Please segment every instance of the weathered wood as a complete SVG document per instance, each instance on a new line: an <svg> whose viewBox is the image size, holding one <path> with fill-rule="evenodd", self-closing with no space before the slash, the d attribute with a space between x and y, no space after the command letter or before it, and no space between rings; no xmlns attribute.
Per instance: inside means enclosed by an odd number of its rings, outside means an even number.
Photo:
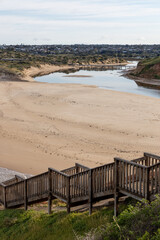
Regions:
<svg viewBox="0 0 160 240"><path fill-rule="evenodd" d="M141 175L141 168L139 168L139 194L142 195L141 190L142 184L141 180L142 182Z"/></svg>
<svg viewBox="0 0 160 240"><path fill-rule="evenodd" d="M125 166L126 168L126 187L125 187L128 191L128 165L127 162ZM117 170L117 172L118 172L118 171Z"/></svg>
<svg viewBox="0 0 160 240"><path fill-rule="evenodd" d="M131 165L129 165L129 191L131 191Z"/></svg>
<svg viewBox="0 0 160 240"><path fill-rule="evenodd" d="M136 193L138 193L138 167L136 165Z"/></svg>
<svg viewBox="0 0 160 240"><path fill-rule="evenodd" d="M131 160L131 162L139 163L141 165L145 165L145 156L143 157Z"/></svg>
<svg viewBox="0 0 160 240"><path fill-rule="evenodd" d="M19 206L24 204L26 209L29 204L43 200L48 198L48 212L51 213L51 205L53 196L67 203L67 212L70 212L71 203L88 201L89 205L89 212L92 213L92 203L98 200L115 196L114 197L115 205L114 211L116 216L118 209L118 199L120 193L137 199L141 199L144 197L149 200L152 195L160 192L160 162L158 156L145 154L145 156L141 158L135 159L132 161L128 161L123 159L115 158L113 163L90 169L82 165L78 164L71 168L66 169L62 171L58 171L52 168L48 168L48 172L37 175L26 180L21 180L13 184L7 186L4 195L4 190L0 186L0 202L5 205L5 207Z"/></svg>
<svg viewBox="0 0 160 240"><path fill-rule="evenodd" d="M153 168L154 167L150 168L150 172L151 184L151 194L153 194Z"/></svg>
<svg viewBox="0 0 160 240"><path fill-rule="evenodd" d="M107 167L107 190L109 190L109 164Z"/></svg>
<svg viewBox="0 0 160 240"><path fill-rule="evenodd" d="M67 175L66 182L67 180L66 185L66 194L67 196L66 195L67 199L67 213L70 213L70 177L68 176Z"/></svg>
<svg viewBox="0 0 160 240"><path fill-rule="evenodd" d="M106 170L106 166L104 166L104 191L106 191L106 174L107 174ZM93 176L93 180L94 182L94 178Z"/></svg>
<svg viewBox="0 0 160 240"><path fill-rule="evenodd" d="M88 173L88 188L89 202L89 215L93 214L92 213L92 170L90 169Z"/></svg>
<svg viewBox="0 0 160 240"><path fill-rule="evenodd" d="M144 155L145 156L155 159L157 159L160 163L160 156L153 154L145 152ZM149 165L148 164L148 166L149 166Z"/></svg>
<svg viewBox="0 0 160 240"><path fill-rule="evenodd" d="M27 210L28 208L27 201L28 203L27 194L27 180L28 179L24 180L24 209Z"/></svg>
<svg viewBox="0 0 160 240"><path fill-rule="evenodd" d="M115 158L114 160L115 164L114 165L114 216L116 217L118 214L118 196L119 198L118 194L119 196L118 189L118 162Z"/></svg>
<svg viewBox="0 0 160 240"><path fill-rule="evenodd" d="M148 200L149 200L149 169L148 167L145 171L145 176L146 174L145 181L145 199Z"/></svg>
<svg viewBox="0 0 160 240"><path fill-rule="evenodd" d="M81 168L85 170L89 170L90 168L81 164L77 163L75 163L75 166L79 168Z"/></svg>
<svg viewBox="0 0 160 240"><path fill-rule="evenodd" d="M134 176L135 166L133 166L132 181L132 193L136 192L135 191L134 184L135 180L134 182Z"/></svg>
<svg viewBox="0 0 160 240"><path fill-rule="evenodd" d="M145 197L145 169L143 169L143 197Z"/></svg>
<svg viewBox="0 0 160 240"><path fill-rule="evenodd" d="M114 158L123 163L128 163L134 165L132 166L137 166L143 168L147 168L147 167L139 164L135 162L129 161L124 159L118 158Z"/></svg>
<svg viewBox="0 0 160 240"><path fill-rule="evenodd" d="M158 187L157 174L157 166L155 166L155 193L157 193Z"/></svg>
<svg viewBox="0 0 160 240"><path fill-rule="evenodd" d="M5 185L3 189L4 199L4 209L8 208L7 207L6 194L6 187Z"/></svg>
<svg viewBox="0 0 160 240"><path fill-rule="evenodd" d="M48 214L51 214L52 206L52 175L50 167L48 170Z"/></svg>
<svg viewBox="0 0 160 240"><path fill-rule="evenodd" d="M135 193L130 192L126 190L119 188L119 193L121 193L125 195L126 196L136 199L136 200L141 201L142 199L142 197Z"/></svg>

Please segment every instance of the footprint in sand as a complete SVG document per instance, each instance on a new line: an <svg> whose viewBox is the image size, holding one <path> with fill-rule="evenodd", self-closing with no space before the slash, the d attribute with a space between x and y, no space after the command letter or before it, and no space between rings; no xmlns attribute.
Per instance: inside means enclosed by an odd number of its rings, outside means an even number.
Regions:
<svg viewBox="0 0 160 240"><path fill-rule="evenodd" d="M4 115L2 111L0 109L0 118L3 118Z"/></svg>

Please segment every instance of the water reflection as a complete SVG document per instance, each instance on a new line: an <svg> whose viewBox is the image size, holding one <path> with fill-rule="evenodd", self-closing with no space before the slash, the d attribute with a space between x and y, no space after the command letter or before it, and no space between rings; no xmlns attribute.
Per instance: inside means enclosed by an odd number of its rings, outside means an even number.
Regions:
<svg viewBox="0 0 160 240"><path fill-rule="evenodd" d="M122 76L123 72L126 68L127 67L118 67L120 66L109 69L99 68L95 70L95 69L91 68L93 69L88 68L88 69L81 68L77 71L78 70L73 69L69 71L58 72L44 76L38 77L35 79L40 82L57 83L74 83L91 85L95 85L99 87L100 88L109 89L117 91L132 93L159 98L160 98L160 90L148 89L143 87L137 86L137 85L134 81ZM133 62L133 63L128 65L127 68L134 67L137 65L137 62ZM88 75L93 77L83 77L83 75L87 76Z"/></svg>

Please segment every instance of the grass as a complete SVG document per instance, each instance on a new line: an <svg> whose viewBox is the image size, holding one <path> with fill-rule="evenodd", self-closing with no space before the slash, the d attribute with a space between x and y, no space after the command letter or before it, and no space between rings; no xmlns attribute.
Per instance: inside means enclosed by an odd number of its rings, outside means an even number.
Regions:
<svg viewBox="0 0 160 240"><path fill-rule="evenodd" d="M157 64L160 64L160 57L155 57L157 58L146 59L142 61L139 62L137 70L132 73L133 76L141 77L143 78L156 79L160 79L160 66ZM155 66L156 64L156 68Z"/></svg>
<svg viewBox="0 0 160 240"><path fill-rule="evenodd" d="M158 63L160 63L160 56L158 57L149 59L141 61L141 64L146 66L149 65L147 66L152 66Z"/></svg>
<svg viewBox="0 0 160 240"><path fill-rule="evenodd" d="M0 239L3 240L64 240L104 240L160 240L160 197L159 196L150 204L146 201L142 201L141 203L137 203L133 200L120 206L120 215L116 218L113 217L113 207L107 207L94 211L90 217L87 212L66 214L66 211L54 212L50 215L43 212L30 210L26 212L23 210L8 210L0 211Z"/></svg>
<svg viewBox="0 0 160 240"><path fill-rule="evenodd" d="M63 212L53 213L50 215L42 212L38 212L30 210L26 212L23 210L8 210L0 211L0 239L3 240L44 240L42 239L49 240L63 240L79 238L83 236L94 229L98 229L106 223L112 221L113 210L108 208L104 208L99 211L95 211L90 217L87 212L81 213L72 213L68 215L65 211Z"/></svg>

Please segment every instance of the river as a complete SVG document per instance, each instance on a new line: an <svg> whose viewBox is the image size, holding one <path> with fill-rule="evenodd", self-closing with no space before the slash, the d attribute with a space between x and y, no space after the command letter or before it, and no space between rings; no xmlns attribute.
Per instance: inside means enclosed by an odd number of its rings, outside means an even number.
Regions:
<svg viewBox="0 0 160 240"><path fill-rule="evenodd" d="M115 69L117 68L106 70L100 70L102 71L94 70L84 70L82 69L75 72L67 73L62 72L58 72L43 76L37 77L36 76L36 81L42 82L55 83L63 83L70 84L68 83L80 84L95 85L101 88L107 89L124 92L133 93L141 95L149 96L153 97L160 98L160 90L158 90L150 89L138 86L134 81L123 76L124 69L128 69L132 67L136 67L137 63L136 61L129 64L125 67L122 67L122 69Z"/></svg>

